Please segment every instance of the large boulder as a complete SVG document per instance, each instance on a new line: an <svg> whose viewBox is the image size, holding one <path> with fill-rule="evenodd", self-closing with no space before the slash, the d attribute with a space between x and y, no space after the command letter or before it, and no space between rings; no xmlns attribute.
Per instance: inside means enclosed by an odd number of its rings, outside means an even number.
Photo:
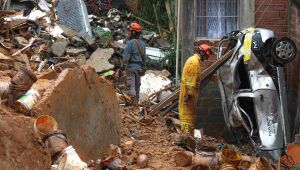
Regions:
<svg viewBox="0 0 300 170"><path fill-rule="evenodd" d="M119 106L115 91L111 83L104 79L98 76L94 69L88 66L83 66L81 67L71 68L63 70L54 81L54 82L44 93L42 97L36 105L32 108L31 114L35 116L46 114L52 115L58 121L58 128L66 133L70 145L74 146L74 147L81 158L86 161L99 158L109 148L109 144L119 144L120 138L119 128L120 126L120 113Z"/></svg>

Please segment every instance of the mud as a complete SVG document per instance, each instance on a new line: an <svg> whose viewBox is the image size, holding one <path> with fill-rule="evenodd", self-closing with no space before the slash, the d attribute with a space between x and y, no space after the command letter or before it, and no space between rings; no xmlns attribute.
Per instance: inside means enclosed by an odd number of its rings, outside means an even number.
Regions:
<svg viewBox="0 0 300 170"><path fill-rule="evenodd" d="M3 170L49 170L51 164L50 155L46 151L45 145L42 142L39 136L34 132L33 125L34 119L27 117L19 115L11 110L7 108L0 106L0 161L0 169Z"/></svg>
<svg viewBox="0 0 300 170"><path fill-rule="evenodd" d="M174 154L179 151L183 151L183 149L176 146L173 143L176 138L177 134L169 132L165 124L157 120L153 121L151 125L143 126L127 118L124 114L134 113L138 113L138 109L123 108L122 117L122 129L121 146L123 153L124 157L123 161L127 162L127 169L141 169L136 165L136 160L139 155L143 154L147 155L149 160L147 168L154 170L188 170L192 167L177 167L174 162ZM139 137L134 138L135 135L130 135L135 132Z"/></svg>

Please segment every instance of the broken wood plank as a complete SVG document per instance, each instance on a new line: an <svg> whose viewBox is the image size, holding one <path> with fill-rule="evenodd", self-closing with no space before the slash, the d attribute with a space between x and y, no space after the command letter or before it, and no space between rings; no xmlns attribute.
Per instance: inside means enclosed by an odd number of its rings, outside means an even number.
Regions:
<svg viewBox="0 0 300 170"><path fill-rule="evenodd" d="M221 58L215 62L208 68L204 70L201 74L201 78L200 82L201 82L207 78L209 76L213 74L232 56L234 49L232 49L228 52ZM180 90L180 88L177 88L173 93L162 101L157 104L148 114L152 116L155 115L162 109L167 105L175 100L177 100L179 96Z"/></svg>

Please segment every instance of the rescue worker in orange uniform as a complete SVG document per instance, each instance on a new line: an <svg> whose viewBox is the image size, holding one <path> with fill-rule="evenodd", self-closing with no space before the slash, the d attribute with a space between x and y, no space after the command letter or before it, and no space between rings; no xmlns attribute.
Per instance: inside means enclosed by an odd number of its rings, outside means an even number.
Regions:
<svg viewBox="0 0 300 170"><path fill-rule="evenodd" d="M181 130L185 132L189 132L191 134L195 133L194 132L195 124L196 108L199 95L200 84L201 72L201 61L207 60L211 55L212 53L210 46L206 44L202 44L197 47L195 51L196 53L192 56L188 58L185 64L182 72L182 76L180 89L179 104L179 116L181 124Z"/></svg>

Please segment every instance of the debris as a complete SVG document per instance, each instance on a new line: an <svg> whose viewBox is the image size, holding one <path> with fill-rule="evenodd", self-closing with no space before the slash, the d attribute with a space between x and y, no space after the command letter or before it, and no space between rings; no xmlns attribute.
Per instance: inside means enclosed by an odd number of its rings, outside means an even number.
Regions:
<svg viewBox="0 0 300 170"><path fill-rule="evenodd" d="M28 48L31 47L35 40L36 39L32 38L29 40L29 44L16 52L13 54L12 53L12 57L13 57L19 54Z"/></svg>
<svg viewBox="0 0 300 170"><path fill-rule="evenodd" d="M51 47L51 49L54 55L57 55L55 56L60 57L65 53L66 49L66 48L69 43L68 41L60 41L62 42L56 41L58 42L54 42Z"/></svg>
<svg viewBox="0 0 300 170"><path fill-rule="evenodd" d="M73 47L69 46L71 47L67 47L66 52L68 54L72 56L77 56L77 55L85 53L87 50L85 47L77 48Z"/></svg>
<svg viewBox="0 0 300 170"><path fill-rule="evenodd" d="M24 68L21 68L16 75L12 78L10 86L9 105L13 106L12 105L16 102L15 101L25 94L26 92L37 79L35 75L30 71Z"/></svg>
<svg viewBox="0 0 300 170"><path fill-rule="evenodd" d="M15 107L18 111L27 115L31 114L30 113L30 111L33 107L38 101L41 97L41 96L47 88L51 86L52 81L51 80L43 79L38 79L25 94L25 95L16 101L16 105Z"/></svg>
<svg viewBox="0 0 300 170"><path fill-rule="evenodd" d="M140 96L140 102L144 102L148 100L150 95L163 89L170 85L173 82L166 77L161 74L159 74L157 75L151 72L146 72L146 73L141 79Z"/></svg>
<svg viewBox="0 0 300 170"><path fill-rule="evenodd" d="M27 115L29 114L29 112L37 102L38 101L40 97L40 93L35 89L31 88L33 89L31 89L25 93L25 95L20 98L20 99L16 101L16 105L15 107L19 112L24 113Z"/></svg>
<svg viewBox="0 0 300 170"><path fill-rule="evenodd" d="M149 162L147 155L143 154L142 154L138 156L136 161L136 165L137 164L139 168L146 168L148 164L148 160Z"/></svg>
<svg viewBox="0 0 300 170"><path fill-rule="evenodd" d="M57 130L59 131L52 131L50 132L42 138L42 139L46 146L48 151L50 154L52 161L53 162L57 162L58 159L60 154L68 147L68 143L66 134L61 131Z"/></svg>
<svg viewBox="0 0 300 170"><path fill-rule="evenodd" d="M73 147L74 146L69 146L63 150L62 154L58 160L58 168L57 170L63 169L66 170L87 170L87 164L80 159L80 158Z"/></svg>
<svg viewBox="0 0 300 170"><path fill-rule="evenodd" d="M241 154L236 152L232 150L226 149L225 148L222 152L221 157L223 162L234 165L234 166L238 166L240 162L242 159Z"/></svg>
<svg viewBox="0 0 300 170"><path fill-rule="evenodd" d="M84 43L82 39L76 36L75 36L71 38L71 43L70 41L71 45L73 45L75 47L79 47L83 46Z"/></svg>
<svg viewBox="0 0 300 170"><path fill-rule="evenodd" d="M104 49L98 48L90 57L87 61L86 64L94 68L95 68L96 72L101 72L109 70L113 68L114 66L108 62L108 60L112 55L114 51L110 48L108 49Z"/></svg>
<svg viewBox="0 0 300 170"><path fill-rule="evenodd" d="M175 154L174 159L175 164L180 167L189 166L192 164L193 157L193 153L188 151L182 151L184 152L179 152Z"/></svg>
<svg viewBox="0 0 300 170"><path fill-rule="evenodd" d="M23 37L19 36L15 36L13 39L18 47L21 48L22 48L28 45L29 41L28 43L28 40Z"/></svg>
<svg viewBox="0 0 300 170"><path fill-rule="evenodd" d="M261 157L257 159L254 164L253 163L249 169L250 170L273 170L275 169L271 167L273 166L271 166L266 158Z"/></svg>
<svg viewBox="0 0 300 170"><path fill-rule="evenodd" d="M34 125L34 129L37 134L38 132L38 134L43 136L48 134L49 133L53 131L56 131L57 129L57 123L56 121L52 116L48 115L42 115L35 119Z"/></svg>
<svg viewBox="0 0 300 170"><path fill-rule="evenodd" d="M211 170L210 166L203 164L197 164L199 165L195 165L190 169L193 170Z"/></svg>
<svg viewBox="0 0 300 170"><path fill-rule="evenodd" d="M4 82L0 81L0 102L2 98L3 99L8 98L8 96L10 92L10 87L9 89L10 83L11 82Z"/></svg>
<svg viewBox="0 0 300 170"><path fill-rule="evenodd" d="M237 170L237 169L234 165L226 163L225 163L220 166L220 170Z"/></svg>
<svg viewBox="0 0 300 170"><path fill-rule="evenodd" d="M146 47L146 54L150 59L155 60L159 60L165 57L164 53L162 53L160 49L151 47Z"/></svg>

